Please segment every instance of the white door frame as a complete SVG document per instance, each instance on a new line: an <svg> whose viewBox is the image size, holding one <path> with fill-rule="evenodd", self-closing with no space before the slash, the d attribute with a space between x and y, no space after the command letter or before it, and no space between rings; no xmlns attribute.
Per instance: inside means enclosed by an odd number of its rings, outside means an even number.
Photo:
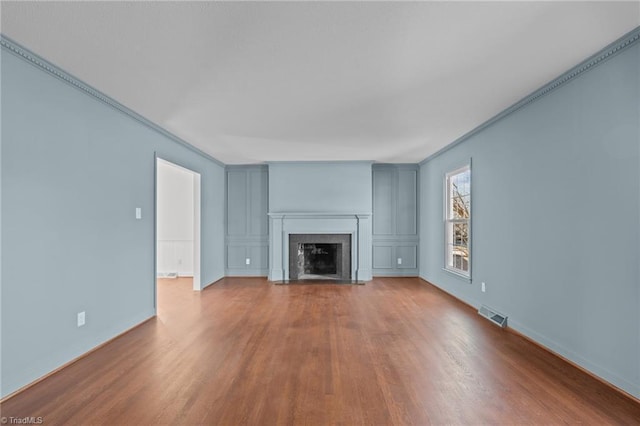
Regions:
<svg viewBox="0 0 640 426"><path fill-rule="evenodd" d="M193 222L194 226L193 267L193 290L198 291L202 291L201 272L201 177L200 173L192 171L193 175L194 205L194 218Z"/></svg>
<svg viewBox="0 0 640 426"><path fill-rule="evenodd" d="M189 173L193 176L193 197L194 203L193 238L193 290L198 291L202 290L201 273L201 177L200 173L183 166L173 161L168 160L159 156L155 152L154 171L154 247L154 306L157 310L157 287L156 283L157 277L157 255L158 251L157 244L157 216L158 172L158 164L161 162L177 167Z"/></svg>

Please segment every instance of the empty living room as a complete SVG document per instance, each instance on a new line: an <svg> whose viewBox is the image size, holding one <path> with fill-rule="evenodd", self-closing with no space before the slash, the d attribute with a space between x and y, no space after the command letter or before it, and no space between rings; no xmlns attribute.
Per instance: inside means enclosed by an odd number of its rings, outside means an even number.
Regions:
<svg viewBox="0 0 640 426"><path fill-rule="evenodd" d="M0 420L1 424L98 425L640 425L640 1L8 1L0 0Z"/></svg>

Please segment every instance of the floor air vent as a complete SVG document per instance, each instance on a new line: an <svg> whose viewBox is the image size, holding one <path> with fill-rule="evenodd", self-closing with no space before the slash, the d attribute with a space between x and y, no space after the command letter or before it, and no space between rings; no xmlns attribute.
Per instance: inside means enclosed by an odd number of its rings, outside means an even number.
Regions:
<svg viewBox="0 0 640 426"><path fill-rule="evenodd" d="M480 315L485 317L495 324L503 328L505 328L507 324L507 318L505 315L501 314L486 306L483 304L478 312Z"/></svg>

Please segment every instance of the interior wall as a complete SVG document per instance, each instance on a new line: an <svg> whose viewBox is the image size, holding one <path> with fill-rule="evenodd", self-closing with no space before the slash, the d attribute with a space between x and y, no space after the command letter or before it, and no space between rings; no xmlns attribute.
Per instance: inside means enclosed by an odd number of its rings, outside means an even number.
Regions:
<svg viewBox="0 0 640 426"><path fill-rule="evenodd" d="M226 167L226 258L226 276L267 276L269 263L268 188L268 170L266 165L235 165Z"/></svg>
<svg viewBox="0 0 640 426"><path fill-rule="evenodd" d="M372 213L372 167L370 162L283 162L269 164L269 212L274 213L288 212L315 213Z"/></svg>
<svg viewBox="0 0 640 426"><path fill-rule="evenodd" d="M155 314L154 215L155 155L201 174L202 192L201 213L202 283L212 283L224 275L224 168L218 164L75 88L3 48L1 62L2 236L2 272L1 395L7 395ZM86 326L76 327L77 312L86 311ZM141 208L143 218L136 220L135 208Z"/></svg>
<svg viewBox="0 0 640 426"><path fill-rule="evenodd" d="M269 233L269 280L276 281L288 279L288 233L352 233L358 244L352 245L353 279L364 281L371 280L372 274L371 266L372 246L371 240L372 186L372 162L290 162L270 163L268 172L270 226Z"/></svg>
<svg viewBox="0 0 640 426"><path fill-rule="evenodd" d="M157 271L159 276L176 273L180 276L193 276L194 255L193 251L194 237L194 178L193 173L181 168L160 160L157 169Z"/></svg>
<svg viewBox="0 0 640 426"><path fill-rule="evenodd" d="M423 278L476 307L485 304L507 315L510 326L635 396L640 397L640 179L640 42L523 108L509 115L422 165L421 170L420 274ZM472 157L472 283L444 271L443 178L445 173L467 162ZM481 282L486 282L486 293L481 292Z"/></svg>
<svg viewBox="0 0 640 426"><path fill-rule="evenodd" d="M372 218L373 250L372 263L374 276L418 276L418 248L419 244L418 223L418 164L374 164L373 169L373 214Z"/></svg>

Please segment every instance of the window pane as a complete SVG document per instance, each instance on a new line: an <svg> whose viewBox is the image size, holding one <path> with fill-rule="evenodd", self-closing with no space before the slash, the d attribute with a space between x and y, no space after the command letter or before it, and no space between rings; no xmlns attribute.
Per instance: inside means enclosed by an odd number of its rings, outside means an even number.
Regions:
<svg viewBox="0 0 640 426"><path fill-rule="evenodd" d="M446 211L447 215L446 219L445 266L456 271L467 274L470 272L470 241L471 195L470 168L466 167L464 170L454 174L447 175L446 186Z"/></svg>
<svg viewBox="0 0 640 426"><path fill-rule="evenodd" d="M452 212L451 219L468 219L470 216L470 196L468 195L464 196L456 194L452 201Z"/></svg>
<svg viewBox="0 0 640 426"><path fill-rule="evenodd" d="M469 270L469 247L468 223L449 223L447 235L449 243L447 245L447 266L460 270L465 272Z"/></svg>
<svg viewBox="0 0 640 426"><path fill-rule="evenodd" d="M449 204L448 208L450 216L449 217L453 219L470 218L470 205L469 182L462 177L467 172L455 175L450 178L449 197Z"/></svg>
<svg viewBox="0 0 640 426"><path fill-rule="evenodd" d="M468 223L454 223L453 226L453 245L457 247L457 246L461 246L465 247L468 246Z"/></svg>

